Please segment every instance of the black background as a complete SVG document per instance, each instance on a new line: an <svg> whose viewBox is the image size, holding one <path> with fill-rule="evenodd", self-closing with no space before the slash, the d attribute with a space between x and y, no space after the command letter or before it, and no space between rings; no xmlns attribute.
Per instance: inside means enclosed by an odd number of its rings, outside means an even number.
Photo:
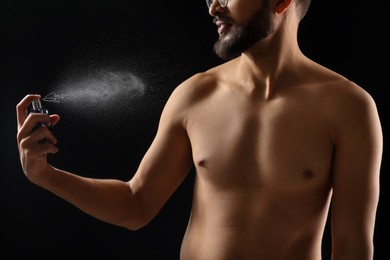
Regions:
<svg viewBox="0 0 390 260"><path fill-rule="evenodd" d="M48 94L65 78L103 68L132 71L147 84L146 94L142 98L124 105L110 106L105 112L68 110L63 104L48 104L50 111L61 114L61 120L54 130L59 142L60 153L50 157L51 162L58 167L86 176L127 180L132 176L155 133L161 111L172 90L182 81L193 74L220 63L211 50L217 35L203 0L191 1L34 1L20 0L16 1L5 1L2 18L3 58L5 64L1 78L6 120L3 124L5 130L2 157L5 205L3 224L3 259L26 257L33 259L82 259L94 257L109 259L178 259L181 240L185 230L190 210L192 173L185 181L155 219L150 224L138 231L134 232L99 221L87 215L60 198L30 183L24 176L19 163L16 142L16 128L15 105L28 93ZM385 9L378 4L365 1L314 1L307 16L303 22L299 34L299 41L303 52L311 58L351 79L368 91L376 101L382 122L385 143L381 177L381 196L378 211L375 238L376 259L389 259L385 244L386 216L386 204L388 200L387 156L388 116L385 112L387 106L385 93L387 85L389 31L382 22ZM327 229L324 242L324 251L329 250L329 232ZM329 259L329 253L324 253L324 259Z"/></svg>

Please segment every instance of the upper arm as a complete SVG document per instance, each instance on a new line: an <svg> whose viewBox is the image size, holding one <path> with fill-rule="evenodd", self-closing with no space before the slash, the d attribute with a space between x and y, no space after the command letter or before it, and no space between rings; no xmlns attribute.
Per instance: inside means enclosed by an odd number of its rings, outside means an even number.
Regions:
<svg viewBox="0 0 390 260"><path fill-rule="evenodd" d="M154 217L184 179L188 173L192 165L191 145L183 122L185 121L187 105L183 96L185 91L179 91L176 89L169 98L163 110L156 135L151 145L144 156L134 177L130 180L129 184L138 203L141 214L145 224Z"/></svg>
<svg viewBox="0 0 390 260"><path fill-rule="evenodd" d="M354 89L352 95L344 97L342 104L337 105L338 109L336 119L337 134L335 140L335 152L333 172L333 189L331 226L332 226L333 251L334 257L338 255L343 255L349 249L354 251L355 257L369 257L373 252L372 242L375 222L377 204L379 199L379 177L382 153L382 132L379 118L374 100L366 92L359 89L351 88Z"/></svg>

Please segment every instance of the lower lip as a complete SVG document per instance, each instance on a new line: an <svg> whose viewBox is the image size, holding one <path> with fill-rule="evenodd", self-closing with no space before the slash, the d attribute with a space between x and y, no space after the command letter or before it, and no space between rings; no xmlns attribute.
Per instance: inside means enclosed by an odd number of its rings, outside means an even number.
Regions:
<svg viewBox="0 0 390 260"><path fill-rule="evenodd" d="M227 32L231 26L226 24L223 24L219 26L218 29L218 34L221 34L219 35L223 34L227 33Z"/></svg>

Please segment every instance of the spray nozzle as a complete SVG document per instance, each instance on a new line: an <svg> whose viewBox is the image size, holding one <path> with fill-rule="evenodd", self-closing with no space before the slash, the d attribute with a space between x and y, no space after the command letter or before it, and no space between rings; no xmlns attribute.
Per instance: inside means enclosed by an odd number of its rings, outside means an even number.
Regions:
<svg viewBox="0 0 390 260"><path fill-rule="evenodd" d="M35 99L37 100L33 100L31 104L32 106L31 112L37 113L41 113L48 114L48 110L43 107L41 103L40 99Z"/></svg>
<svg viewBox="0 0 390 260"><path fill-rule="evenodd" d="M35 99L37 100L33 100L32 103L32 109L35 111L41 110L42 109L42 105L39 99Z"/></svg>

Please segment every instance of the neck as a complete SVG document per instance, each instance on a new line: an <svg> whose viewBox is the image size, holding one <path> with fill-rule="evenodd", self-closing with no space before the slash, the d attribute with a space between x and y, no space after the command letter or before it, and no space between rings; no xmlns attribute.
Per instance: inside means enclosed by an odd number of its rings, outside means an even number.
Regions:
<svg viewBox="0 0 390 260"><path fill-rule="evenodd" d="M294 68L303 60L304 56L299 48L296 36L293 30L282 29L277 31L272 35L253 46L242 54L238 59L239 63L237 72L240 78L244 79L247 83L245 85L253 91L254 90L259 91L264 98L270 98L277 87L281 82L285 80ZM284 34L279 32L285 32Z"/></svg>

